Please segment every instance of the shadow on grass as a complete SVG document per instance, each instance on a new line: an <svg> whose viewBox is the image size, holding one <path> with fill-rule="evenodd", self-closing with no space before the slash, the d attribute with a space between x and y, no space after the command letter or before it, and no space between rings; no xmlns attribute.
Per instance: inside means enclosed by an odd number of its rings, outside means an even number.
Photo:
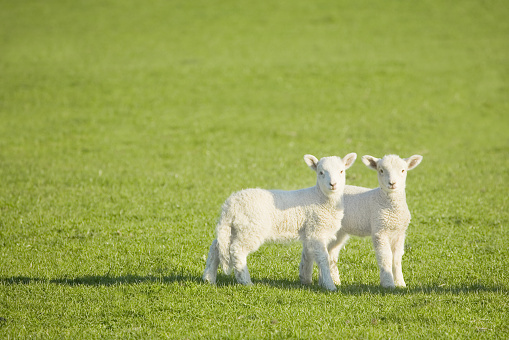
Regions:
<svg viewBox="0 0 509 340"><path fill-rule="evenodd" d="M126 285L149 283L155 283L168 284L177 282L178 283L184 283L188 282L195 283L202 283L201 278L195 276L184 274L173 274L175 275L163 276L155 276L149 275L145 276L135 275L111 276L110 275L96 276L87 276L72 278L64 278L48 279L24 277L22 276L7 278L0 278L0 283L5 284L20 284L43 283L74 286L80 285L91 286L103 286Z"/></svg>
<svg viewBox="0 0 509 340"><path fill-rule="evenodd" d="M489 286L481 284L448 286L444 285L431 285L415 287L399 288L391 289L382 287L378 285L352 284L354 285L342 286L338 286L338 292L345 295L361 295L365 294L386 295L403 295L426 294L434 294L445 295L451 294L455 295L467 293L475 293L490 292L507 294L509 291L506 287L496 286Z"/></svg>
<svg viewBox="0 0 509 340"><path fill-rule="evenodd" d="M170 275L162 276L146 275L148 276L132 275L112 276L108 275L98 276L87 276L72 278L58 278L54 279L34 278L21 276L4 278L0 278L0 284L7 285L25 285L35 283L45 283L61 285L76 286L82 285L87 286L102 286L131 285L149 283L170 284L175 283L184 284L188 283L199 284L205 284L199 276L189 274L182 273ZM377 285L357 284L339 286L336 293L344 295L362 295L366 294L383 295L434 294L458 294L488 292L509 294L509 290L505 287L497 286L490 286L482 284L460 285L451 286L441 285L432 285L404 288L388 289ZM328 292L324 288L320 287L316 281L310 285L302 285L299 281L266 279L268 280L253 279L254 285L262 285L287 290L305 290L317 292ZM237 285L233 276L218 275L217 287L225 287Z"/></svg>
<svg viewBox="0 0 509 340"><path fill-rule="evenodd" d="M383 295L393 295L428 294L456 294L488 292L508 294L509 290L505 287L497 286L491 286L480 284L457 286L434 285L424 286L391 289L382 287L378 285L360 284L338 285L336 293L343 295L362 295L366 294ZM283 280L258 281L252 280L256 284L260 284L282 289L305 289L320 292L328 292L324 288L320 287L316 281L310 285L302 285L299 281Z"/></svg>
<svg viewBox="0 0 509 340"><path fill-rule="evenodd" d="M457 295L457 294L489 292L496 293L509 294L507 287L497 286L492 286L481 284L459 285L450 286L442 285L429 285L416 287L398 288L394 289L384 288L378 285L360 284L354 284L337 286L337 293L343 295L362 295L366 294L381 295L402 295L425 294L438 294L442 295L449 294ZM305 290L324 293L328 291L316 282L310 285L302 285L298 280L294 281L287 279L252 279L254 285L263 285L285 290ZM235 279L231 276L218 275L217 286L226 286L237 285Z"/></svg>

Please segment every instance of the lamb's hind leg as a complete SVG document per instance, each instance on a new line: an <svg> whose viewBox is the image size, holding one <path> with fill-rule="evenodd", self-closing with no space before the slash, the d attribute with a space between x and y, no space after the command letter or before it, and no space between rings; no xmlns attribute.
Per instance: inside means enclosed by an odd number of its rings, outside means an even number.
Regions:
<svg viewBox="0 0 509 340"><path fill-rule="evenodd" d="M247 265L247 256L249 255L250 251L243 246L243 244L237 240L232 242L230 249L231 258L236 279L238 283L245 285L252 285L249 272Z"/></svg>
<svg viewBox="0 0 509 340"><path fill-rule="evenodd" d="M304 241L301 260L299 267L299 277L302 284L307 285L312 284L312 275L313 271L314 259L313 255L306 243Z"/></svg>
<svg viewBox="0 0 509 340"><path fill-rule="evenodd" d="M206 265L203 276L203 280L212 284L216 283L217 272L219 264L219 251L217 247L217 238L212 243L210 247Z"/></svg>
<svg viewBox="0 0 509 340"><path fill-rule="evenodd" d="M251 253L257 250L264 242L263 236L259 235L253 235L253 233L247 233L247 232L243 234L239 233L234 238L231 243L230 252L232 263L236 278L238 282L244 285L252 285L249 271L247 265L247 256Z"/></svg>

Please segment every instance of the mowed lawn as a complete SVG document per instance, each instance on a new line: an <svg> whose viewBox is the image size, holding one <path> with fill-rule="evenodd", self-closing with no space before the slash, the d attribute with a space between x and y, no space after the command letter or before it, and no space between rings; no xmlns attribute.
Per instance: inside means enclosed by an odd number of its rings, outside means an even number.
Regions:
<svg viewBox="0 0 509 340"><path fill-rule="evenodd" d="M258 338L353 339L506 338L509 333L509 3L504 0L482 1L345 1L341 0L209 1L195 0L22 1L0 0L0 338L176 338L181 339ZM201 277L221 205L232 192L251 187L292 190L315 185L315 176L304 163L303 154L343 156L354 151L360 157L347 172L347 184L377 187L376 174L361 163L361 155L424 155L423 162L407 176L407 201L412 213L402 265L408 288L392 290L379 288L379 274L370 239L352 238L340 255L341 286L333 294L319 287L315 268L313 286L301 286L298 279L301 244L265 245L247 259L254 286L237 286L233 277L219 273L217 287L202 283Z"/></svg>

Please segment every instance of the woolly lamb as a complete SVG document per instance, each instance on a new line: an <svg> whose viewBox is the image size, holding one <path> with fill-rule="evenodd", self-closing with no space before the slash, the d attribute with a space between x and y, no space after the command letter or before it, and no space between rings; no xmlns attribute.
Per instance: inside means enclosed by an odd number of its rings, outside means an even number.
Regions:
<svg viewBox="0 0 509 340"><path fill-rule="evenodd" d="M336 239L328 245L330 272L335 283L339 285L340 281L337 263L340 249L344 246L350 235L361 236L371 236L380 272L380 280L383 287L393 288L397 286L406 287L402 272L402 258L404 251L405 233L410 222L411 216L406 201L406 195L405 190L407 171L413 169L420 164L423 157L418 154L405 159L395 155L387 155L380 159L367 155L362 157L363 163L378 173L379 187L374 189L346 185L344 192L344 216L341 227L336 235Z"/></svg>
<svg viewBox="0 0 509 340"><path fill-rule="evenodd" d="M322 271L321 285L331 291L337 290L329 271L327 247L340 227L343 216L343 204L342 200L345 183L345 172L354 162L357 156L354 152L343 157L325 157L320 160L311 155L305 155L304 159L308 166L317 173L317 182L315 186L300 190L290 191L255 189L246 189L232 194L223 205L221 215L216 229L217 237L210 247L203 279L212 284L216 282L217 269L220 262L225 273L229 274L233 268L237 282L246 285L252 284L247 266L247 256L258 249L262 244L268 241L282 242L299 239L303 242L302 258L306 259L305 265L300 268L302 284L310 284L313 265L315 260Z"/></svg>

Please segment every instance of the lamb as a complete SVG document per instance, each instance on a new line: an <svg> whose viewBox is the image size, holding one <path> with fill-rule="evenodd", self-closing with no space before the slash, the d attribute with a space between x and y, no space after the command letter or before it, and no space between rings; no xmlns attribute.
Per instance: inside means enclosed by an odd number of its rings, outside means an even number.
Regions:
<svg viewBox="0 0 509 340"><path fill-rule="evenodd" d="M380 159L367 155L362 157L362 162L370 168L378 172L379 187L374 189L346 185L344 192L344 217L342 221L342 226L338 231L335 239L328 245L330 272L335 283L339 286L340 280L337 265L339 252L351 235L364 237L371 236L380 272L380 285L387 288L406 287L402 271L402 258L404 250L405 233L410 222L411 216L406 201L406 195L405 191L407 172L419 165L423 157L417 154L405 159L395 155L387 155Z"/></svg>
<svg viewBox="0 0 509 340"><path fill-rule="evenodd" d="M216 231L217 237L211 244L203 277L204 281L215 284L218 266L221 262L223 273L230 274L233 267L236 279L240 283L246 285L252 284L247 266L247 256L258 249L266 241L281 242L299 239L303 242L302 263L306 264L300 268L300 279L303 284L311 284L313 264L316 260L322 274L320 282L324 288L333 291L337 289L330 274L327 247L340 227L343 216L343 192L345 184L345 172L354 162L357 156L355 153L349 153L343 159L335 156L318 159L311 155L304 155L305 162L317 175L316 185L309 188L291 191L255 189L246 189L232 194L223 205Z"/></svg>

